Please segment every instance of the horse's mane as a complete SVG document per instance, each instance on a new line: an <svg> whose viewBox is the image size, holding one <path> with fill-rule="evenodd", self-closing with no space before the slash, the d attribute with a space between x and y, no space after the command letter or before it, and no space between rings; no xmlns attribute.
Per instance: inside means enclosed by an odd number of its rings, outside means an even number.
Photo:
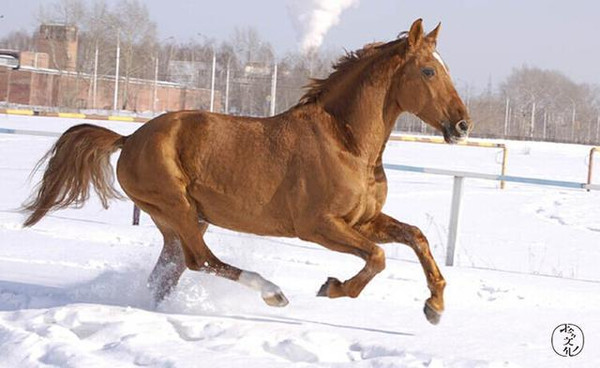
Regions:
<svg viewBox="0 0 600 368"><path fill-rule="evenodd" d="M362 61L372 56L380 53L404 41L407 36L407 32L403 32L398 35L397 39L389 42L375 42L367 44L358 50L347 52L334 63L332 67L333 71L328 77L323 79L311 78L309 83L303 88L308 89L300 99L298 104L301 105L315 102L323 92L327 89L330 84Z"/></svg>

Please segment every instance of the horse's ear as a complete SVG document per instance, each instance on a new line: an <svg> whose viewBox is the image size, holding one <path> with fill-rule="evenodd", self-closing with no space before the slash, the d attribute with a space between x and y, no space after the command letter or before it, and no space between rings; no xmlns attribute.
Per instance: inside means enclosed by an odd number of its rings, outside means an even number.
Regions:
<svg viewBox="0 0 600 368"><path fill-rule="evenodd" d="M408 41L409 47L415 47L422 41L424 30L423 32L422 19L420 18L413 22L409 31L408 37Z"/></svg>
<svg viewBox="0 0 600 368"><path fill-rule="evenodd" d="M435 44L437 40L440 28L441 28L441 22L440 22L435 29L432 30L426 37L427 40Z"/></svg>

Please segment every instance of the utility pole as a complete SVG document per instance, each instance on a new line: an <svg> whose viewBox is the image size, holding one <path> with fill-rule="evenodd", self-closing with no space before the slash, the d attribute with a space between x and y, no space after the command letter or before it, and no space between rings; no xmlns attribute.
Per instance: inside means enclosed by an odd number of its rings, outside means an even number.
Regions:
<svg viewBox="0 0 600 368"><path fill-rule="evenodd" d="M117 34L117 44L116 59L115 80L114 96L113 103L113 110L115 111L117 110L118 98L118 87L119 73L120 51L120 29Z"/></svg>
<svg viewBox="0 0 600 368"><path fill-rule="evenodd" d="M97 81L98 61L98 55L99 51L98 46L98 42L96 41L95 53L94 66L93 82L92 97L92 108L94 109L96 108L97 90Z"/></svg>
<svg viewBox="0 0 600 368"><path fill-rule="evenodd" d="M276 91L277 87L278 67L276 62L274 66L271 84L270 115L270 116L274 116L275 115L276 107Z"/></svg>
<svg viewBox="0 0 600 368"><path fill-rule="evenodd" d="M600 112L597 117L597 121L596 138L596 144L600 144Z"/></svg>
<svg viewBox="0 0 600 368"><path fill-rule="evenodd" d="M573 143L575 139L575 130L576 112L576 106L574 100L572 100L572 119L571 124L572 122L571 129L571 139Z"/></svg>
<svg viewBox="0 0 600 368"><path fill-rule="evenodd" d="M544 110L543 121L543 141L546 141L547 123L547 115L548 115L546 110Z"/></svg>
<svg viewBox="0 0 600 368"><path fill-rule="evenodd" d="M504 130L504 137L506 138L508 135L509 115L510 103L510 99L508 96L506 99L505 115Z"/></svg>
<svg viewBox="0 0 600 368"><path fill-rule="evenodd" d="M153 92L152 109L153 113L155 113L156 109L157 95L157 91L158 71L158 66L159 68L158 59L158 53L155 57L155 67Z"/></svg>
<svg viewBox="0 0 600 368"><path fill-rule="evenodd" d="M216 54L213 48L212 70L211 81L210 107L210 112L214 112L214 105L215 87L215 83L216 63Z"/></svg>
<svg viewBox="0 0 600 368"><path fill-rule="evenodd" d="M531 114L530 131L530 138L533 138L534 129L535 123L535 112L536 104L535 99L533 99L532 106Z"/></svg>
<svg viewBox="0 0 600 368"><path fill-rule="evenodd" d="M158 83L159 61L160 46L166 41L171 41L170 43L169 52L166 59L165 63L168 71L168 67L171 57L173 46L171 42L174 38L172 35L158 42L157 47L155 58L154 84L153 87L152 111L155 114L157 107L156 108L158 97Z"/></svg>
<svg viewBox="0 0 600 368"><path fill-rule="evenodd" d="M225 104L224 113L227 114L228 114L229 99L229 92L230 72L230 60L228 60L226 72L226 77L225 96Z"/></svg>

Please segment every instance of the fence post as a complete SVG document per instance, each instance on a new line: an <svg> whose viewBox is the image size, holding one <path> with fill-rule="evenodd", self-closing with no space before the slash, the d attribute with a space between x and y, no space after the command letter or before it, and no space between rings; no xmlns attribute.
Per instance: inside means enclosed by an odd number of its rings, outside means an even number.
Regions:
<svg viewBox="0 0 600 368"><path fill-rule="evenodd" d="M140 214L140 208L135 205L134 204L133 213L133 220L132 224L137 226L138 224L139 226Z"/></svg>
<svg viewBox="0 0 600 368"><path fill-rule="evenodd" d="M592 183L593 171L593 162L594 152L600 149L597 147L592 147L589 154L588 170L588 174L587 183L588 185ZM588 193L590 190L591 189L587 189Z"/></svg>
<svg viewBox="0 0 600 368"><path fill-rule="evenodd" d="M460 210L462 197L464 177L460 176L454 176L453 191L449 226L446 259L446 266L453 266L454 262L456 246L458 239L458 231L460 216Z"/></svg>
<svg viewBox="0 0 600 368"><path fill-rule="evenodd" d="M506 145L502 145L503 153L502 158L501 175L504 177L506 175L507 157L508 151ZM505 181L503 180L501 180L500 184L500 188L503 189L505 188Z"/></svg>

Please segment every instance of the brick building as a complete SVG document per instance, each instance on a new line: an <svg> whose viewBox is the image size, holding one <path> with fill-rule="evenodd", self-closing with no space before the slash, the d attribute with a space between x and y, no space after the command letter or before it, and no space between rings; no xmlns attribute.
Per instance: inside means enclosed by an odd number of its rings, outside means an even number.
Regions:
<svg viewBox="0 0 600 368"><path fill-rule="evenodd" d="M0 103L75 109L105 109L110 111L113 107L115 82L114 76L97 77L95 90L93 75L76 72L78 35L76 27L67 25L42 25L35 37L37 52L20 51L21 69L15 70L0 66ZM117 105L117 109L141 112L154 112L190 109L208 109L210 105L210 89L192 88L177 83L130 78L127 87L125 78L120 78ZM215 91L214 111L221 111L221 95L219 91Z"/></svg>
<svg viewBox="0 0 600 368"><path fill-rule="evenodd" d="M96 97L94 101L93 88L93 76L84 74L60 72L55 70L29 67L22 67L19 71L0 67L0 102L26 105L78 109L104 109L109 110L113 109L114 87L114 78L99 78L97 82ZM130 79L127 98L123 95L125 79L121 77L119 85L118 109L140 112L151 111L173 111L187 109L208 109L210 105L210 89L188 88L174 83L158 81L155 88L154 81L148 80ZM215 111L221 111L221 94L216 90L215 97ZM155 96L157 101L152 102Z"/></svg>
<svg viewBox="0 0 600 368"><path fill-rule="evenodd" d="M46 53L49 57L49 67L53 69L73 72L76 71L78 46L78 30L76 26L59 24L42 24L37 32L34 36L35 47L38 53Z"/></svg>

